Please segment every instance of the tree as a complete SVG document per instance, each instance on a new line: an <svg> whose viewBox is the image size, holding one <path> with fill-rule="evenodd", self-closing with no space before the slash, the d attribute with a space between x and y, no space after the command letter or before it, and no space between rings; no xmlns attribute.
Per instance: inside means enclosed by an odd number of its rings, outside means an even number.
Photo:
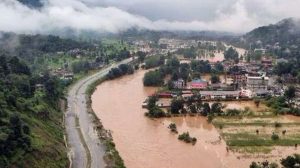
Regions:
<svg viewBox="0 0 300 168"><path fill-rule="evenodd" d="M30 71L29 67L25 65L25 64L20 61L18 57L12 57L9 61L9 65L12 72L12 73L21 74L30 75Z"/></svg>
<svg viewBox="0 0 300 168"><path fill-rule="evenodd" d="M283 168L295 168L299 167L300 163L300 155L298 154L294 154L293 156L289 156L281 160L281 164L285 167Z"/></svg>
<svg viewBox="0 0 300 168"><path fill-rule="evenodd" d="M257 108L258 108L260 104L260 100L259 99L255 99L254 102Z"/></svg>
<svg viewBox="0 0 300 168"><path fill-rule="evenodd" d="M174 89L175 85L174 87L174 84L172 80L169 80L167 84L168 89L170 90Z"/></svg>
<svg viewBox="0 0 300 168"><path fill-rule="evenodd" d="M155 107L149 110L147 114L146 112L146 115L152 118L158 118L165 117L166 116L165 112L161 109L159 107L155 106Z"/></svg>
<svg viewBox="0 0 300 168"><path fill-rule="evenodd" d="M180 62L179 61L176 57L172 57L170 60L169 58L166 64L168 67L176 69L180 66Z"/></svg>
<svg viewBox="0 0 300 168"><path fill-rule="evenodd" d="M163 78L160 73L160 72L156 70L157 71L151 71L147 72L144 76L143 81L144 86L158 86L162 85L164 81L163 82Z"/></svg>
<svg viewBox="0 0 300 168"><path fill-rule="evenodd" d="M294 86L289 86L287 90L286 89L284 95L286 99L287 99L289 104L290 104L292 100L296 97L296 90Z"/></svg>
<svg viewBox="0 0 300 168"><path fill-rule="evenodd" d="M208 103L204 103L203 105L203 109L202 113L205 117L206 116L211 112L210 105Z"/></svg>
<svg viewBox="0 0 300 168"><path fill-rule="evenodd" d="M250 166L248 167L253 168L279 168L278 164L271 162L273 163L269 163L269 161L262 161L264 162L259 163L261 162L255 163L257 162L252 162Z"/></svg>
<svg viewBox="0 0 300 168"><path fill-rule="evenodd" d="M164 64L164 60L165 60L164 56L160 55L162 56L152 56L146 59L145 62L145 69L153 68Z"/></svg>
<svg viewBox="0 0 300 168"><path fill-rule="evenodd" d="M197 108L195 104L191 104L189 107L191 113L197 113Z"/></svg>
<svg viewBox="0 0 300 168"><path fill-rule="evenodd" d="M222 104L218 102L216 102L212 104L211 109L211 113L219 115L224 112L223 111L223 109L222 111L223 107Z"/></svg>
<svg viewBox="0 0 300 168"><path fill-rule="evenodd" d="M158 100L157 96L150 96L148 99L147 107L148 111L146 114L148 116L154 118L158 118L163 117L165 116L165 112L159 108L156 104L156 103Z"/></svg>
<svg viewBox="0 0 300 168"><path fill-rule="evenodd" d="M179 75L186 83L189 76L190 71L190 67L189 64L183 63L184 64L180 64L179 71Z"/></svg>
<svg viewBox="0 0 300 168"><path fill-rule="evenodd" d="M221 82L220 81L220 80L219 76L218 76L214 74L211 76L211 83L213 84Z"/></svg>
<svg viewBox="0 0 300 168"><path fill-rule="evenodd" d="M194 72L205 73L210 73L211 71L211 66L209 62L207 61L199 60L201 61L196 60L192 60L191 64L191 68Z"/></svg>
<svg viewBox="0 0 300 168"><path fill-rule="evenodd" d="M127 64L122 64L117 67L120 69L120 70L122 74L127 74L129 67L129 65Z"/></svg>
<svg viewBox="0 0 300 168"><path fill-rule="evenodd" d="M147 105L147 109L149 110L155 107L156 105L156 103L158 100L157 96L149 96Z"/></svg>
<svg viewBox="0 0 300 168"><path fill-rule="evenodd" d="M227 60L238 60L239 59L239 55L237 51L232 47L231 47L225 51L224 54L224 58Z"/></svg>
<svg viewBox="0 0 300 168"><path fill-rule="evenodd" d="M138 51L137 53L138 59L140 62L144 62L146 55L146 53L141 51Z"/></svg>
<svg viewBox="0 0 300 168"><path fill-rule="evenodd" d="M182 110L184 105L183 103L184 103L182 99L180 99L174 98L171 102L171 113L175 114L179 114L180 110Z"/></svg>
<svg viewBox="0 0 300 168"><path fill-rule="evenodd" d="M223 72L224 71L224 67L222 63L221 62L217 62L215 66L215 70L218 72Z"/></svg>
<svg viewBox="0 0 300 168"><path fill-rule="evenodd" d="M168 127L172 132L177 133L178 133L176 124L174 123L170 123Z"/></svg>
<svg viewBox="0 0 300 168"><path fill-rule="evenodd" d="M178 80L179 79L178 74L177 72L173 72L171 79L174 81Z"/></svg>
<svg viewBox="0 0 300 168"><path fill-rule="evenodd" d="M284 74L287 74L291 73L291 72L293 68L293 67L292 63L288 62L287 63L283 62L281 62L277 64L274 68L274 72L278 75L280 76Z"/></svg>

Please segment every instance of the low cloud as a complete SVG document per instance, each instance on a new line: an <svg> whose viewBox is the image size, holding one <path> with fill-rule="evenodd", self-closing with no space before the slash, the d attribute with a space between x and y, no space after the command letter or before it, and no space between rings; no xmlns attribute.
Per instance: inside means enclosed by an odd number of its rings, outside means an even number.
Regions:
<svg viewBox="0 0 300 168"><path fill-rule="evenodd" d="M26 6L15 0L2 0L0 3L0 31L10 31L20 33L43 33L47 34L58 30L71 29L75 31L94 31L104 33L115 33L126 30L130 28L135 28L155 30L169 30L200 31L204 30L223 31L239 33L244 33L258 26L273 23L287 17L300 17L300 14L297 9L300 5L300 0L266 0L262 1L256 0L228 0L224 1L216 0L188 0L184 3L180 0L162 0L159 2L148 0L133 0L129 2L121 0L105 0L101 1L93 0L46 0L43 7L37 10Z"/></svg>

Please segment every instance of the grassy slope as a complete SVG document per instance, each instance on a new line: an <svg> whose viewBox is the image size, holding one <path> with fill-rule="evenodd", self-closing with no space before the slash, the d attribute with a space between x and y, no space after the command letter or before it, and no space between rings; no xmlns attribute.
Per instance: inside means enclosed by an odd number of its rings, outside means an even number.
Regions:
<svg viewBox="0 0 300 168"><path fill-rule="evenodd" d="M68 161L66 149L64 142L63 128L62 123L63 113L58 111L53 110L49 120L44 120L38 119L33 116L29 116L25 114L22 114L22 118L30 125L32 134L31 136L32 142L32 151L24 156L21 162L18 155L15 156L15 161L16 161L14 165L17 167L34 168L42 168L49 167L54 168L58 167L62 168L68 166Z"/></svg>

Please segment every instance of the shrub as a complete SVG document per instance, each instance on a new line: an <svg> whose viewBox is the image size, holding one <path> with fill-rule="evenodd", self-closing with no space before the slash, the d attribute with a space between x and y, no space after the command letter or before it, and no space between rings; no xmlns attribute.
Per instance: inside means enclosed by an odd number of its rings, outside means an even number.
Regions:
<svg viewBox="0 0 300 168"><path fill-rule="evenodd" d="M178 139L187 143L191 143L195 144L197 140L195 137L190 137L189 132L185 132L183 133L178 136Z"/></svg>
<svg viewBox="0 0 300 168"><path fill-rule="evenodd" d="M212 115L208 115L208 122L211 123L214 117Z"/></svg>
<svg viewBox="0 0 300 168"><path fill-rule="evenodd" d="M278 122L275 122L274 126L277 128L282 126L282 124Z"/></svg>
<svg viewBox="0 0 300 168"><path fill-rule="evenodd" d="M175 123L170 123L168 127L172 132L177 133L178 133L177 128Z"/></svg>
<svg viewBox="0 0 300 168"><path fill-rule="evenodd" d="M277 134L273 133L271 137L271 139L275 141L275 140L279 140L279 136Z"/></svg>
<svg viewBox="0 0 300 168"><path fill-rule="evenodd" d="M150 109L149 110L146 114L146 116L148 116L152 118L159 118L167 116L166 115L166 114L163 110L156 106Z"/></svg>
<svg viewBox="0 0 300 168"><path fill-rule="evenodd" d="M225 115L228 116L237 116L241 114L243 112L241 110L235 109L227 109Z"/></svg>
<svg viewBox="0 0 300 168"><path fill-rule="evenodd" d="M293 156L289 156L281 160L281 164L286 168L295 168L299 167L300 163L300 155L298 154L294 154Z"/></svg>
<svg viewBox="0 0 300 168"><path fill-rule="evenodd" d="M183 109L184 105L184 101L181 99L173 99L171 102L171 113L174 114L179 114L179 111Z"/></svg>

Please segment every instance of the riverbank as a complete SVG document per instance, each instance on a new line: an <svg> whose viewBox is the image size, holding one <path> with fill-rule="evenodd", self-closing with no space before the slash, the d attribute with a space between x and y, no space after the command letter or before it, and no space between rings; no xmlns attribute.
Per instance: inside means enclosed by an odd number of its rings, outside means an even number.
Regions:
<svg viewBox="0 0 300 168"><path fill-rule="evenodd" d="M117 150L113 141L113 139L110 133L110 131L106 130L103 126L100 119L96 116L92 108L92 101L91 97L98 85L107 80L105 77L103 77L90 84L88 87L86 91L87 101L87 109L89 113L93 115L93 122L99 138L104 145L105 147L105 154L104 159L107 165L106 167L109 168L125 168L124 162L120 156Z"/></svg>

